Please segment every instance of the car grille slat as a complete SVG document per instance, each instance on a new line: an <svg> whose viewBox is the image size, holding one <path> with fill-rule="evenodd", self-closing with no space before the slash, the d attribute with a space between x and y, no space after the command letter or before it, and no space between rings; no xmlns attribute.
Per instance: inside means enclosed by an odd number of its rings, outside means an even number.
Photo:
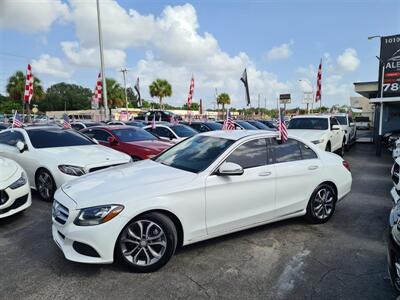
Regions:
<svg viewBox="0 0 400 300"><path fill-rule="evenodd" d="M65 224L69 216L69 209L64 206L55 200L53 205L52 214L54 219L59 223L63 225Z"/></svg>
<svg viewBox="0 0 400 300"><path fill-rule="evenodd" d="M89 173L95 172L101 170L112 167L117 166L122 164L113 164L115 165L110 165L98 167L96 167L89 169Z"/></svg>

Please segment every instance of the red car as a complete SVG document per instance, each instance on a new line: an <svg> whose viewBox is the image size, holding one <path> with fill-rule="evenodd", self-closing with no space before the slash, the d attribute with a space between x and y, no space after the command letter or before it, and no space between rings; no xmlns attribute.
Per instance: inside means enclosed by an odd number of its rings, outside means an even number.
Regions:
<svg viewBox="0 0 400 300"><path fill-rule="evenodd" d="M134 161L139 160L149 159L157 155L163 151L171 147L173 144L169 142L162 141L153 135L142 129L137 127L127 126L96 126L81 130L80 132L91 138L96 139L100 144L125 153L131 156Z"/></svg>

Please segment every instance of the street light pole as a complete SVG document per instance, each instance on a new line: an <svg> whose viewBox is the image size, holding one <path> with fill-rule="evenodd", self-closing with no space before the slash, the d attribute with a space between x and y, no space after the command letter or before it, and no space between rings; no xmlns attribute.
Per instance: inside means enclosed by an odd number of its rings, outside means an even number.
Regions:
<svg viewBox="0 0 400 300"><path fill-rule="evenodd" d="M105 116L106 120L109 120L110 118L108 106L107 91L106 81L104 69L104 63L103 44L102 35L101 22L100 9L99 0L96 0L97 8L98 29L99 37L100 56L101 68L102 84L103 100L103 104L105 112Z"/></svg>
<svg viewBox="0 0 400 300"><path fill-rule="evenodd" d="M123 69L121 69L120 72L122 72L123 75L124 85L125 98L126 104L126 111L127 121L128 119L128 100L127 96L126 79L126 73L129 71L125 68Z"/></svg>

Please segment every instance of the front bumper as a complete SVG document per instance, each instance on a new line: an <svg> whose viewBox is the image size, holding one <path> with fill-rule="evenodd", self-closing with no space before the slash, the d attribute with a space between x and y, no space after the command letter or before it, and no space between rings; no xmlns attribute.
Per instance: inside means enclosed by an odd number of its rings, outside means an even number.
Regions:
<svg viewBox="0 0 400 300"><path fill-rule="evenodd" d="M53 239L62 251L66 259L77 262L84 263L90 263L101 264L112 263L114 259L114 250L116 241L121 231L128 221L126 218L120 215L108 222L103 224L92 226L78 226L73 223L79 212L76 208L76 203L71 199L62 191L58 190L55 196L56 201L68 209L68 216L64 225L58 222L53 214L52 219L53 223L52 228ZM82 248L91 249L91 251L82 251Z"/></svg>
<svg viewBox="0 0 400 300"><path fill-rule="evenodd" d="M0 205L0 218L4 218L17 213L24 210L30 206L32 202L29 183L27 182L25 185L14 190L10 188L7 188L4 190L7 194L9 199L2 205Z"/></svg>

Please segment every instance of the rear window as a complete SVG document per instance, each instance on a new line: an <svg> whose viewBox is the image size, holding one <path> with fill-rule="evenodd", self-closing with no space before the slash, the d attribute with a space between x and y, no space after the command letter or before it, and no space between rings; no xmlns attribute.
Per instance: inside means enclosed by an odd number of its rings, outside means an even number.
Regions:
<svg viewBox="0 0 400 300"><path fill-rule="evenodd" d="M144 141L145 140L154 140L158 139L155 136L148 132L142 129L136 128L138 129L128 128L126 129L115 129L111 131L118 137L118 139L124 142Z"/></svg>
<svg viewBox="0 0 400 300"><path fill-rule="evenodd" d="M198 133L193 129L192 128L185 125L174 125L169 127L175 132L177 136L182 137L190 137Z"/></svg>
<svg viewBox="0 0 400 300"><path fill-rule="evenodd" d="M74 146L91 145L96 144L88 138L81 134L77 132L72 130L52 129L33 129L31 130L27 130L27 133L34 148L44 148L65 147Z"/></svg>

